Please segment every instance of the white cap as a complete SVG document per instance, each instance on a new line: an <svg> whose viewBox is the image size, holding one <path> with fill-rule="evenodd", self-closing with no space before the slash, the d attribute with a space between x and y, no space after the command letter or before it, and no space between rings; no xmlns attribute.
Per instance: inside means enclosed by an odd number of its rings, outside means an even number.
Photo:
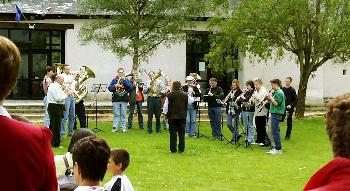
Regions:
<svg viewBox="0 0 350 191"><path fill-rule="evenodd" d="M191 76L187 76L186 79L186 81L190 81L195 79Z"/></svg>

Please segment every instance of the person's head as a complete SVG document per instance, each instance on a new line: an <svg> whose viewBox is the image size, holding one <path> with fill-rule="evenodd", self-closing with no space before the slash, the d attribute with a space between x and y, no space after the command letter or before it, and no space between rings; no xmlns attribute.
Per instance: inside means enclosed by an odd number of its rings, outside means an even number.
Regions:
<svg viewBox="0 0 350 191"><path fill-rule="evenodd" d="M254 84L252 80L247 80L249 81L246 81L245 85L247 90L249 91L253 89L254 89Z"/></svg>
<svg viewBox="0 0 350 191"><path fill-rule="evenodd" d="M233 79L235 80L232 80L231 87L233 90L240 90L239 81L237 79Z"/></svg>
<svg viewBox="0 0 350 191"><path fill-rule="evenodd" d="M61 85L62 85L64 81L64 77L60 74L53 74L51 78L52 78L53 81L59 83Z"/></svg>
<svg viewBox="0 0 350 191"><path fill-rule="evenodd" d="M68 74L70 74L70 66L65 64L63 67L63 73Z"/></svg>
<svg viewBox="0 0 350 191"><path fill-rule="evenodd" d="M271 86L273 90L277 90L280 89L281 83L282 82L278 79L273 79L270 81L271 85Z"/></svg>
<svg viewBox="0 0 350 191"><path fill-rule="evenodd" d="M122 77L126 76L125 75L124 70L123 68L118 68L117 72L117 76Z"/></svg>
<svg viewBox="0 0 350 191"><path fill-rule="evenodd" d="M68 147L68 152L71 152L72 154L73 147L75 143L79 141L79 140L84 138L87 137L91 136L95 138L96 138L96 136L94 132L87 128L79 128L81 129L77 129L74 133L71 139L70 143Z"/></svg>
<svg viewBox="0 0 350 191"><path fill-rule="evenodd" d="M350 100L350 93L338 96L333 99L328 103L327 108L325 115L325 120L326 130L328 134L332 147L334 157L339 157L350 158Z"/></svg>
<svg viewBox="0 0 350 191"><path fill-rule="evenodd" d="M209 83L209 84L211 88L215 88L217 85L217 79L215 78L210 78Z"/></svg>
<svg viewBox="0 0 350 191"><path fill-rule="evenodd" d="M76 181L79 186L84 182L89 182L94 185L86 185L89 186L95 186L99 184L99 181L103 180L105 173L107 169L108 160L110 155L110 149L108 145L105 140L101 139L97 139L93 137L89 136L79 140L79 141L74 144L72 152L72 156L74 165L74 176Z"/></svg>
<svg viewBox="0 0 350 191"><path fill-rule="evenodd" d="M5 99L5 97L9 95L15 85L17 76L19 72L20 66L20 53L18 49L14 43L12 43L9 39L0 36L0 102Z"/></svg>
<svg viewBox="0 0 350 191"><path fill-rule="evenodd" d="M187 76L186 79L187 84L191 86L195 85L194 84L194 80L193 76Z"/></svg>
<svg viewBox="0 0 350 191"><path fill-rule="evenodd" d="M149 78L152 79L153 79L154 75L155 77L155 72L154 71L150 71L148 74Z"/></svg>
<svg viewBox="0 0 350 191"><path fill-rule="evenodd" d="M54 75L54 70L52 66L47 66L45 70L47 76L52 77L53 73Z"/></svg>
<svg viewBox="0 0 350 191"><path fill-rule="evenodd" d="M130 157L128 151L124 149L119 148L115 148L111 150L110 157L108 161L108 164L107 169L114 175L120 175L129 165L130 161Z"/></svg>
<svg viewBox="0 0 350 191"><path fill-rule="evenodd" d="M292 78L291 77L287 77L285 80L285 85L286 87L290 87L291 86Z"/></svg>
<svg viewBox="0 0 350 191"><path fill-rule="evenodd" d="M255 89L260 90L262 87L262 80L259 78L258 78L254 80L254 83Z"/></svg>
<svg viewBox="0 0 350 191"><path fill-rule="evenodd" d="M181 82L179 81L174 81L172 84L172 90L180 90L181 88Z"/></svg>

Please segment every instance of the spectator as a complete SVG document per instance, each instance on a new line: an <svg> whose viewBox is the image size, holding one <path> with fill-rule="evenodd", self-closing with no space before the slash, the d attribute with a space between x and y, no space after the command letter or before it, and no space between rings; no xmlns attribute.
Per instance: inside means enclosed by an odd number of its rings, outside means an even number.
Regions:
<svg viewBox="0 0 350 191"><path fill-rule="evenodd" d="M24 122L14 120L3 106L3 102L6 96L10 94L15 85L20 66L20 53L17 47L8 39L0 36L0 125L0 148L1 152L0 163L0 168L4 171L0 177L1 190L22 191L36 191L40 190L51 191L57 191L57 179L55 173L55 167L53 155L51 148L51 140L52 136L49 129L45 127L40 127Z"/></svg>

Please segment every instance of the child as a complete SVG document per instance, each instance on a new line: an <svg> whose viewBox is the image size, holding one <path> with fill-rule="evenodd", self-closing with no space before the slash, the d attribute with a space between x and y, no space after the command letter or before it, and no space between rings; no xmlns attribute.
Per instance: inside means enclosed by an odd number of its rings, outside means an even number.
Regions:
<svg viewBox="0 0 350 191"><path fill-rule="evenodd" d="M74 165L74 174L76 182L79 186L74 191L102 191L105 189L99 186L99 182L103 180L105 173L107 169L108 159L110 155L110 149L107 143L102 139L97 139L91 136L79 140L78 142L74 144L72 154Z"/></svg>
<svg viewBox="0 0 350 191"><path fill-rule="evenodd" d="M125 149L122 149L116 148L111 150L110 157L108 161L107 169L113 174L113 176L111 180L107 183L104 186L107 191L117 191L115 190L122 191L134 191L134 189L132 185L127 176L123 173L128 166L130 161L129 154Z"/></svg>

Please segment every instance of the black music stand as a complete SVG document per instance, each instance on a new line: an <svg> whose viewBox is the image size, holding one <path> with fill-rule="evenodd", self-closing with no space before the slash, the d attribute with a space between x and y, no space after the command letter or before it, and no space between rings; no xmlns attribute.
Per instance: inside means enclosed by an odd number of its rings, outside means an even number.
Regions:
<svg viewBox="0 0 350 191"><path fill-rule="evenodd" d="M101 92L106 92L106 88L107 84L93 84L91 92L95 93L95 104L94 102L95 106L95 128L92 129L92 131L97 132L105 132L102 129L98 128L97 121L98 105L97 94Z"/></svg>
<svg viewBox="0 0 350 191"><path fill-rule="evenodd" d="M202 99L200 98L202 97L197 97L195 98L200 100L196 103L198 103L198 113L197 111L198 115L197 128L197 133L196 131L197 138L204 137L208 139L209 139L209 137L201 133L200 132L200 124L201 120L200 109L200 104Z"/></svg>

